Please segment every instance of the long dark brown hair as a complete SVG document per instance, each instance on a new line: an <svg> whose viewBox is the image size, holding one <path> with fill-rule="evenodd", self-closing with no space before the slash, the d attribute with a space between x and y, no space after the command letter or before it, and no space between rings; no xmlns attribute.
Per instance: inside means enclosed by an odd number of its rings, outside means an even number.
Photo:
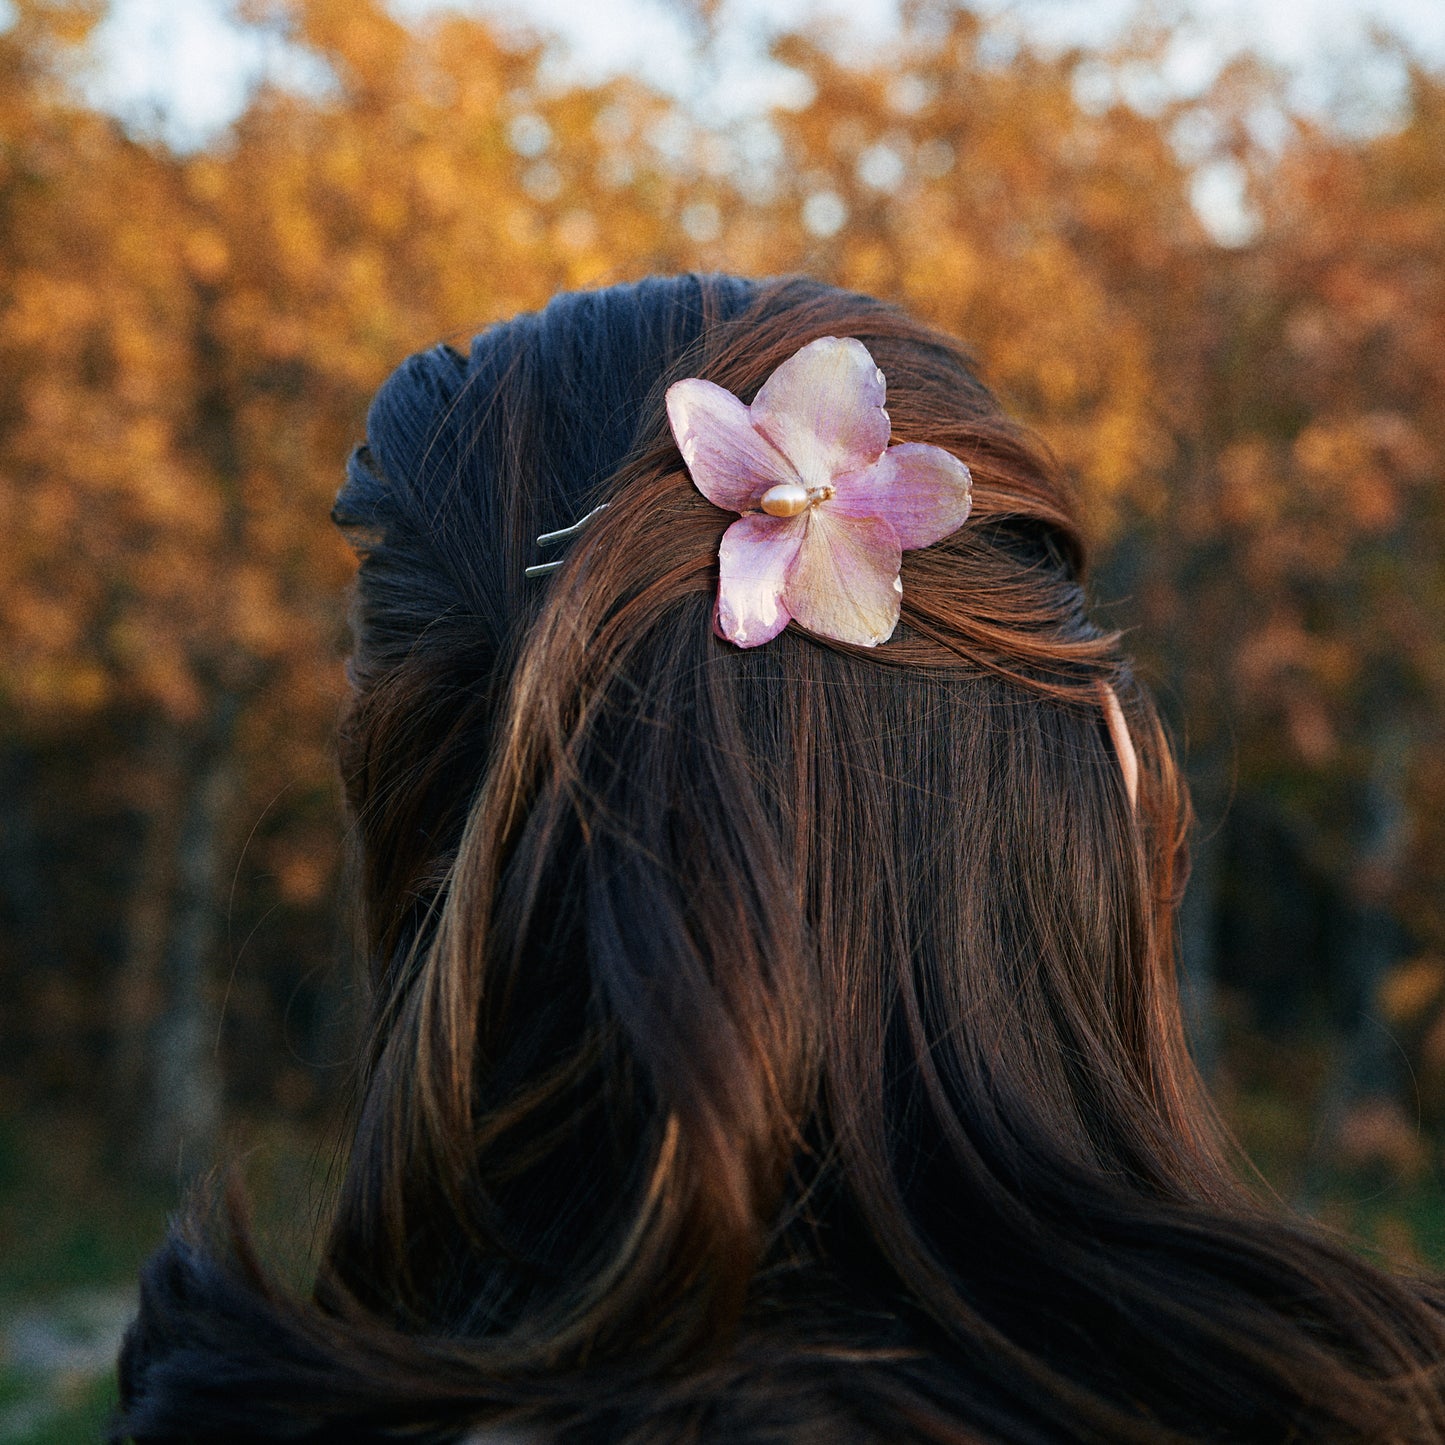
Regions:
<svg viewBox="0 0 1445 1445"><path fill-rule="evenodd" d="M1237 1178L1182 1039L1172 948L1187 807L1154 707L1117 646L1086 614L1077 506L1053 461L1001 413L956 344L881 303L811 283L683 277L567 297L479 336L467 357L442 347L409 360L379 394L335 512L362 555L341 765L356 831L373 1006L352 1153L312 1299L301 1302L270 1283L238 1225L223 1243L184 1221L149 1265L124 1357L117 1440L796 1442L1438 1441L1445 1437L1445 1330L1436 1286L1394 1278L1256 1201ZM671 380L702 375L749 399L777 364L818 335L859 337L884 370L895 439L943 445L973 468L975 513L952 538L904 557L902 626L875 651L788 631L752 652L723 643L710 628L724 516L693 488L668 431L661 398ZM556 574L527 580L538 537L607 500ZM1141 764L1132 807L1101 700L1119 697Z"/></svg>

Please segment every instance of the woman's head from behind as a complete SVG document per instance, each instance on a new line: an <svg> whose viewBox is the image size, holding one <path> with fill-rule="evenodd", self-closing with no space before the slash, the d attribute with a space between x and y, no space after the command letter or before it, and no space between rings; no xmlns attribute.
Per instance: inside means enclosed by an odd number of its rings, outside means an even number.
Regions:
<svg viewBox="0 0 1445 1445"><path fill-rule="evenodd" d="M573 296L481 335L467 360L443 348L412 359L379 395L336 513L363 551L343 769L359 832L378 1028L353 1188L391 1190L407 1248L347 1288L403 1301L416 1317L533 1335L542 1319L584 1351L657 1319L659 1352L683 1352L733 1326L761 1277L863 1232L884 1276L947 1273L955 1231L1009 1228L1024 1179L1115 1181L1182 1198L1208 1191L1199 1113L1177 1028L1167 919L1176 883L1181 805L1153 715L1108 637L1085 616L1078 518L1058 471L1001 414L955 345L883 304L806 282L758 284L686 277ZM747 652L713 633L718 541L727 519L692 486L666 424L663 391L682 376L705 376L748 401L780 362L820 335L858 337L885 373L894 439L942 445L974 471L974 514L956 535L905 557L900 631L876 650L827 643L794 628ZM1121 697L1144 761L1142 791L1132 807L1105 713L1111 687ZM553 575L527 578L538 537L605 502Z"/></svg>
<svg viewBox="0 0 1445 1445"><path fill-rule="evenodd" d="M145 1270L140 1315L123 1351L117 1439L455 1440L473 1425L523 1425L539 1441L675 1442L1387 1440L1445 1438L1445 1305L1436 1286L1392 1280L1329 1240L1258 1208L1227 1167L1180 1035L1169 935L1186 807L1151 703L1084 608L1079 520L1057 468L1002 415L955 345L883 304L811 283L686 278L571 296L482 334L466 358L442 347L410 359L379 393L335 513L362 554L341 764L354 821L373 1008L353 1148L311 1302L289 1300L255 1263L243 1224L218 1251L183 1220ZM901 625L880 647L849 647L790 627L746 650L713 633L720 539L729 521L691 483L664 414L669 384L704 377L749 402L780 364L823 336L857 339L885 374L894 441L942 446L973 471L973 513L955 533L903 557ZM537 540L606 503L545 576Z"/></svg>

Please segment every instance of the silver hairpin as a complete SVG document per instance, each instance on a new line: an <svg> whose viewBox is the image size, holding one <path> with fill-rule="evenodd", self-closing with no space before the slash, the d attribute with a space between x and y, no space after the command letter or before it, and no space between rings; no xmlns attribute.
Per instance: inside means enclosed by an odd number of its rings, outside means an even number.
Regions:
<svg viewBox="0 0 1445 1445"><path fill-rule="evenodd" d="M544 547L568 540L581 532L598 514L607 509L608 503L602 503L590 511L579 520L567 527L539 534L536 539L536 544L540 547ZM529 579L547 574L561 567L566 559L560 559L532 565L525 568L524 575Z"/></svg>

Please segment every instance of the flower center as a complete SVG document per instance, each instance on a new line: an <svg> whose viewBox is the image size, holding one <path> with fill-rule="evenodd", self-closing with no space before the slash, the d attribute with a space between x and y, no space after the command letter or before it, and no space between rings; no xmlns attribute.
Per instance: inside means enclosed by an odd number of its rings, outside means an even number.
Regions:
<svg viewBox="0 0 1445 1445"><path fill-rule="evenodd" d="M775 485L767 490L760 499L760 505L764 513L776 517L788 518L798 516L809 507L830 499L835 495L835 487L831 484L808 487L790 482Z"/></svg>

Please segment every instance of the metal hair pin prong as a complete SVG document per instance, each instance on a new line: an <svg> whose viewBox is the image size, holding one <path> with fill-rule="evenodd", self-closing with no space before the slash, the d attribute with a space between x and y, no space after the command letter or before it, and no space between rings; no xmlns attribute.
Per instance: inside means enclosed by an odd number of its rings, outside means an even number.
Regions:
<svg viewBox="0 0 1445 1445"><path fill-rule="evenodd" d="M540 547L547 547L567 540L579 534L594 518L607 509L608 503L602 503L590 511L580 519L567 527L539 534L536 539L536 544ZM531 565L525 568L524 575L529 579L545 575L554 571L562 566L565 559L558 559L553 561Z"/></svg>

